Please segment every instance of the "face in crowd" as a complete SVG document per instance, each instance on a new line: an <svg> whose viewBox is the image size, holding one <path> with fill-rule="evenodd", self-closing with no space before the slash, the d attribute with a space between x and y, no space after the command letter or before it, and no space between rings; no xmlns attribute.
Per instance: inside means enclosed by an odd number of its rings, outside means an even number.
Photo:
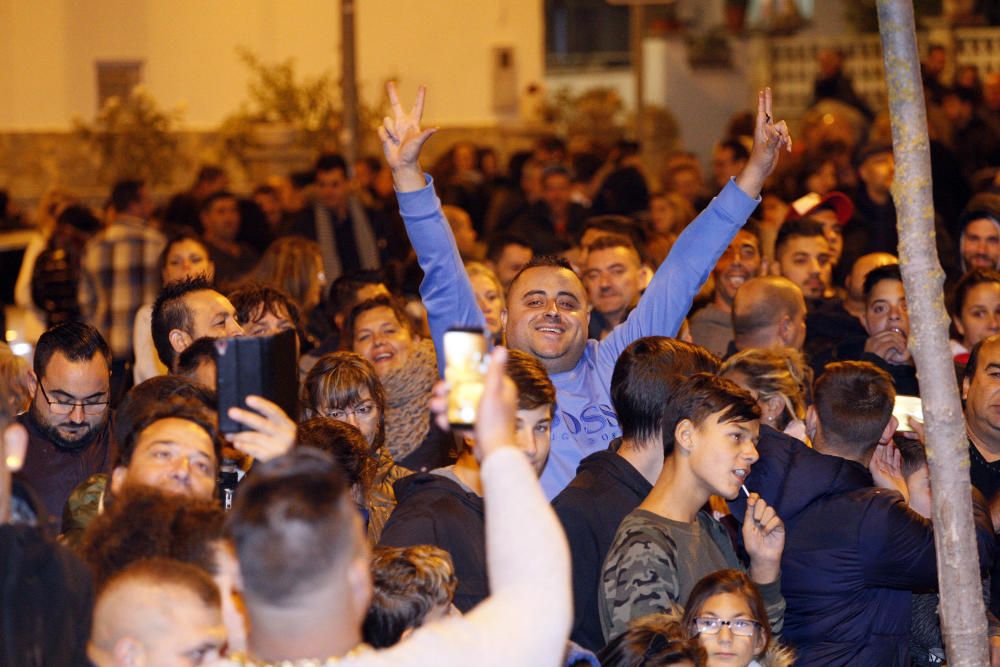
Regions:
<svg viewBox="0 0 1000 667"><path fill-rule="evenodd" d="M780 274L798 285L807 299L817 299L822 298L831 276L833 255L828 242L824 236L797 236L787 239L778 252L776 259Z"/></svg>
<svg viewBox="0 0 1000 667"><path fill-rule="evenodd" d="M591 250L587 253L583 281L594 309L598 312L614 319L621 319L627 310L636 304L647 281L647 277L638 254L634 249L621 246L616 246Z"/></svg>
<svg viewBox="0 0 1000 667"><path fill-rule="evenodd" d="M753 234L745 230L739 230L726 250L718 261L713 271L715 279L716 293L721 300L731 306L737 290L749 279L758 275L761 269L762 259L759 241Z"/></svg>
<svg viewBox="0 0 1000 667"><path fill-rule="evenodd" d="M407 322L400 322L392 308L385 306L378 306L358 314L354 322L353 351L367 358L373 365L380 378L390 371L400 369L406 365L415 342L415 337Z"/></svg>
<svg viewBox="0 0 1000 667"><path fill-rule="evenodd" d="M524 351L538 358L550 374L571 370L579 360L586 344L589 319L586 291L581 281L569 268L548 266L538 266L526 269L510 287L508 306L503 318L507 341L511 348Z"/></svg>
<svg viewBox="0 0 1000 667"><path fill-rule="evenodd" d="M110 382L109 360L99 351L89 360L71 360L60 350L52 354L41 377L37 378L37 389L30 408L30 414L33 421L51 442L64 449L81 449L92 443L109 420Z"/></svg>

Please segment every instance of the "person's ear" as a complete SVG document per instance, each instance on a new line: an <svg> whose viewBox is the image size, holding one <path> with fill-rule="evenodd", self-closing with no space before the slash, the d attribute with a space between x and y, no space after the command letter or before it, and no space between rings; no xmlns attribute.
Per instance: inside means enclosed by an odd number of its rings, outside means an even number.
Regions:
<svg viewBox="0 0 1000 667"><path fill-rule="evenodd" d="M647 265L643 264L639 270L639 282L640 290L645 290L650 283L654 275L654 271Z"/></svg>
<svg viewBox="0 0 1000 667"><path fill-rule="evenodd" d="M880 446L890 442L899 425L898 419L894 416L890 416L888 423L884 429L879 441Z"/></svg>
<svg viewBox="0 0 1000 667"><path fill-rule="evenodd" d="M783 396L779 394L771 397L763 402L763 412L762 417L767 419L768 422L772 421L782 414L782 413L786 408L785 400Z"/></svg>
<svg viewBox="0 0 1000 667"><path fill-rule="evenodd" d="M688 419L683 419L678 422L674 433L675 447L679 447L686 452L690 453L694 446L694 435L695 425Z"/></svg>
<svg viewBox="0 0 1000 667"><path fill-rule="evenodd" d="M794 339L794 327L790 316L784 314L778 325L778 336L782 342L783 345L790 346Z"/></svg>
<svg viewBox="0 0 1000 667"><path fill-rule="evenodd" d="M962 383L961 394L961 398L964 402L967 398L971 383L971 378L967 377L963 377Z"/></svg>
<svg viewBox="0 0 1000 667"><path fill-rule="evenodd" d="M4 457L7 468L12 472L16 472L21 469L25 459L28 443L28 434L24 426L19 423L12 423L4 430L2 440L0 451Z"/></svg>
<svg viewBox="0 0 1000 667"><path fill-rule="evenodd" d="M401 642L407 639L412 635L416 628L414 627L408 627L403 630L400 636L399 642Z"/></svg>
<svg viewBox="0 0 1000 667"><path fill-rule="evenodd" d="M126 466L116 466L111 473L110 482L110 488L113 495L119 496L126 480L128 472Z"/></svg>
<svg viewBox="0 0 1000 667"><path fill-rule="evenodd" d="M36 394L38 387L39 381L34 371L30 370L27 377L27 386L28 392L33 401Z"/></svg>
<svg viewBox="0 0 1000 667"><path fill-rule="evenodd" d="M507 328L508 314L508 310L506 306L500 311L500 316L501 330L505 332Z"/></svg>
<svg viewBox="0 0 1000 667"><path fill-rule="evenodd" d="M959 319L956 317L952 317L952 322L956 330L960 336L965 337L965 330Z"/></svg>
<svg viewBox="0 0 1000 667"><path fill-rule="evenodd" d="M818 415L815 406L811 405L807 408L806 417L806 430L811 440L815 440L819 425Z"/></svg>
<svg viewBox="0 0 1000 667"><path fill-rule="evenodd" d="M118 640L114 645L112 651L112 655L115 667L145 667L146 663L144 646L136 639L129 637L125 637Z"/></svg>
<svg viewBox="0 0 1000 667"><path fill-rule="evenodd" d="M351 598L351 606L362 617L370 606L372 595L372 584L368 550L366 547L362 554L352 559L347 572L349 594Z"/></svg>
<svg viewBox="0 0 1000 667"><path fill-rule="evenodd" d="M188 348L193 341L191 335L180 329L172 329L168 334L168 339L175 353L179 354Z"/></svg>

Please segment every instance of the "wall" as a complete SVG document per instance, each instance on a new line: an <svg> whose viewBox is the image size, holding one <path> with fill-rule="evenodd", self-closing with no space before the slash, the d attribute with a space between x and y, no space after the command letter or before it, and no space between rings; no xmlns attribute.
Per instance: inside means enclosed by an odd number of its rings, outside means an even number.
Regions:
<svg viewBox="0 0 1000 667"><path fill-rule="evenodd" d="M0 131L69 129L74 117L91 118L96 110L96 59L140 59L146 61L144 84L163 107L184 107L187 129L207 129L216 125L245 98L247 71L234 52L238 45L248 46L268 61L295 57L301 73L312 75L339 66L339 2L332 0L25 0L0 0L0 119ZM492 110L492 55L494 46L513 46L518 89L543 78L542 0L357 0L358 77L365 100L379 100L384 79L398 76L404 98L410 101L419 82L429 86L428 121L444 125L492 125L504 117Z"/></svg>

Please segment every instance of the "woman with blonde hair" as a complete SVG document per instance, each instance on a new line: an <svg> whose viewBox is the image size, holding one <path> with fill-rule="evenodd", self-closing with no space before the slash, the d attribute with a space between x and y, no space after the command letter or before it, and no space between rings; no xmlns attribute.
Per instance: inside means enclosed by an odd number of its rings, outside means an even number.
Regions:
<svg viewBox="0 0 1000 667"><path fill-rule="evenodd" d="M789 348L774 348L770 349L747 349L731 357L722 364L719 373L752 393L761 409L761 423L789 434L805 442L805 417L807 404L811 394L812 372L800 352Z"/></svg>
<svg viewBox="0 0 1000 667"><path fill-rule="evenodd" d="M270 244L247 279L247 283L258 282L274 286L286 292L300 307L310 340L303 351L314 346L314 340L323 340L332 330L331 324L317 307L322 301L326 284L322 255L318 243L299 236L288 236L277 239Z"/></svg>
<svg viewBox="0 0 1000 667"><path fill-rule="evenodd" d="M477 302L483 313L487 325L488 335L492 337L494 344L503 344L503 329L500 316L506 305L505 294L498 277L490 268L479 262L466 262L465 267L476 296Z"/></svg>

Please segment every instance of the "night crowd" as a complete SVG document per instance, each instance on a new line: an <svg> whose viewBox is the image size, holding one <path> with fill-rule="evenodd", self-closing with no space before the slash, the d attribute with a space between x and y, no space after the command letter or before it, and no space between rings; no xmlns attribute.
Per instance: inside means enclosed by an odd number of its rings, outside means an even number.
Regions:
<svg viewBox="0 0 1000 667"><path fill-rule="evenodd" d="M275 665L648 665L944 665L929 475L920 416L906 400L935 379L916 376L898 250L889 123L855 94L836 51L824 51L813 105L792 138L763 90L754 113L736 113L715 147L708 175L693 154L677 149L652 174L633 143L544 136L503 164L497 150L461 141L423 167L419 155L435 131L422 126L424 90L409 110L389 86L392 111L378 131L384 154L348 164L339 154L320 154L312 170L269 180L245 195L231 192L224 168L203 166L189 189L156 203L142 181L118 181L99 212L59 189L41 199L14 291L17 303L46 321L30 362L0 344L0 660L6 666ZM960 68L945 86L943 50L932 48L924 66L939 258L945 270L952 350L967 423L975 527L991 647L1000 661L1000 436L1000 79ZM260 395L218 414L220 339L279 335L294 332L299 396L291 411ZM474 425L449 426L445 335L451 329L481 330L492 347ZM4 226L16 227L19 213L4 199ZM240 426L222 434L220 415Z"/></svg>

